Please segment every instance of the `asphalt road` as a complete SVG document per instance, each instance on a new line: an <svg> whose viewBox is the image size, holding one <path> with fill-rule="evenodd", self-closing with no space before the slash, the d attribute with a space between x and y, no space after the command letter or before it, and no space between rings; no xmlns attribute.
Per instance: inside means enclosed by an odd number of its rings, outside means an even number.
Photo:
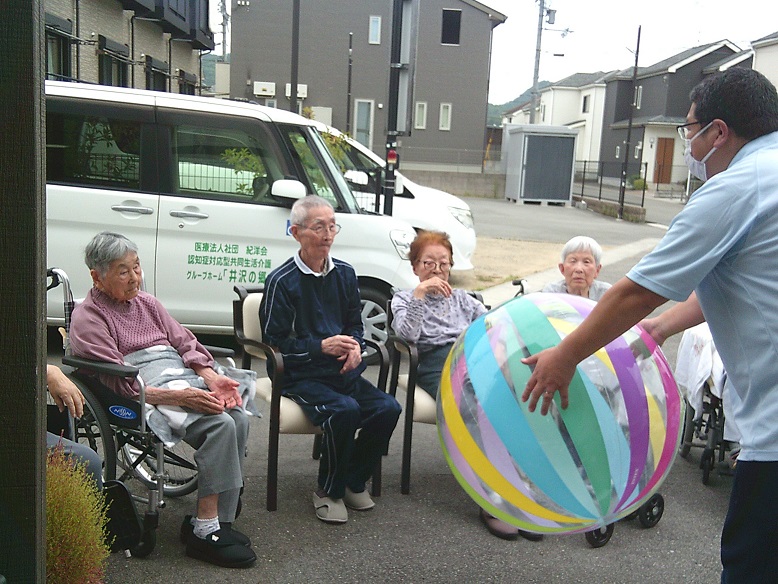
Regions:
<svg viewBox="0 0 778 584"><path fill-rule="evenodd" d="M732 479L715 473L708 486L702 486L698 449L693 449L688 459L678 458L660 492L665 500L664 516L653 529L643 529L636 520L617 522L612 540L603 548L590 548L583 535L547 536L543 542L504 541L491 536L479 521L476 506L458 485L444 460L434 426L415 424L410 495L399 494L402 417L383 465L383 492L374 510L361 513L351 511L349 522L341 526L326 525L316 519L310 502L318 464L310 458L311 437L282 435L278 512L267 512L264 507L267 460L268 420L252 419L243 513L235 525L252 539L259 561L248 570L225 570L187 558L177 536L182 516L194 509L195 496L169 500L161 512L157 546L146 560L114 554L109 558L106 583L210 582L292 583L311 582L436 582L596 583L641 584L645 582L707 584L720 580L719 539ZM620 222L577 209L553 207L524 207L501 201L471 200L480 235L545 240L553 232L554 241L563 241L587 228L605 245L629 247L632 242L661 237L661 228ZM611 283L623 275L642 256L641 252L608 262L600 276ZM666 342L665 353L674 367L678 338Z"/></svg>

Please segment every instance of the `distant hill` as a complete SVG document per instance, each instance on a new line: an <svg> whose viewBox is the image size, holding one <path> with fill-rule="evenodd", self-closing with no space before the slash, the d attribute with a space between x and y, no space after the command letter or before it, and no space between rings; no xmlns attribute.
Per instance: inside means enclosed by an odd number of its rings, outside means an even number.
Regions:
<svg viewBox="0 0 778 584"><path fill-rule="evenodd" d="M518 97L506 103L497 105L495 104L488 104L487 126L501 126L501 118L503 113L510 110L523 103L530 101L532 92L532 88L531 87L526 90ZM553 83L546 81L539 81L538 85L539 91L552 84Z"/></svg>

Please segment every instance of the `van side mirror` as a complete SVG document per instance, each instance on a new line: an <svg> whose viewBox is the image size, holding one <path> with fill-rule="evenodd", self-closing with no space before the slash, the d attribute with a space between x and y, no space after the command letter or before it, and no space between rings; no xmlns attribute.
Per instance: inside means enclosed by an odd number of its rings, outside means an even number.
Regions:
<svg viewBox="0 0 778 584"><path fill-rule="evenodd" d="M369 178L366 172L354 170L347 170L344 174L345 179L350 183L355 185L362 186L366 186L369 182Z"/></svg>
<svg viewBox="0 0 778 584"><path fill-rule="evenodd" d="M305 197L307 194L305 185L301 181L290 179L280 179L273 182L271 189L272 196L280 198L296 200Z"/></svg>

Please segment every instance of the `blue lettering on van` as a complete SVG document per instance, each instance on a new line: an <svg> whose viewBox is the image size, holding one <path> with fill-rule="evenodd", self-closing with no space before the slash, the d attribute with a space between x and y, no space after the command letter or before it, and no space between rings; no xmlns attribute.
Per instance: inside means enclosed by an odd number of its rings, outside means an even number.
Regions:
<svg viewBox="0 0 778 584"><path fill-rule="evenodd" d="M117 417L121 419L128 420L132 420L136 418L137 414L132 410L124 406L118 405L113 405L108 408L110 413Z"/></svg>
<svg viewBox="0 0 778 584"><path fill-rule="evenodd" d="M288 236L292 236L291 231L291 220L289 219L287 219L286 226L286 235Z"/></svg>

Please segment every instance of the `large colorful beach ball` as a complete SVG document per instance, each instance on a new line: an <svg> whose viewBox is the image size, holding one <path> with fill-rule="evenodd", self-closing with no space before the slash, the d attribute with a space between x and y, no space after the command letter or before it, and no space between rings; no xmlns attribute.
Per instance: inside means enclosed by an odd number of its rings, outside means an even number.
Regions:
<svg viewBox="0 0 778 584"><path fill-rule="evenodd" d="M558 392L547 416L530 412L520 398L531 371L520 359L555 345L576 328L596 304L575 295L535 293L510 301L475 320L455 343L444 368L437 405L437 426L446 459L461 486L487 512L521 529L541 533L573 533L600 528L630 514L655 493L668 473L681 437L683 402L667 361L651 336L636 326L579 365L569 388L569 408L561 409Z"/></svg>

